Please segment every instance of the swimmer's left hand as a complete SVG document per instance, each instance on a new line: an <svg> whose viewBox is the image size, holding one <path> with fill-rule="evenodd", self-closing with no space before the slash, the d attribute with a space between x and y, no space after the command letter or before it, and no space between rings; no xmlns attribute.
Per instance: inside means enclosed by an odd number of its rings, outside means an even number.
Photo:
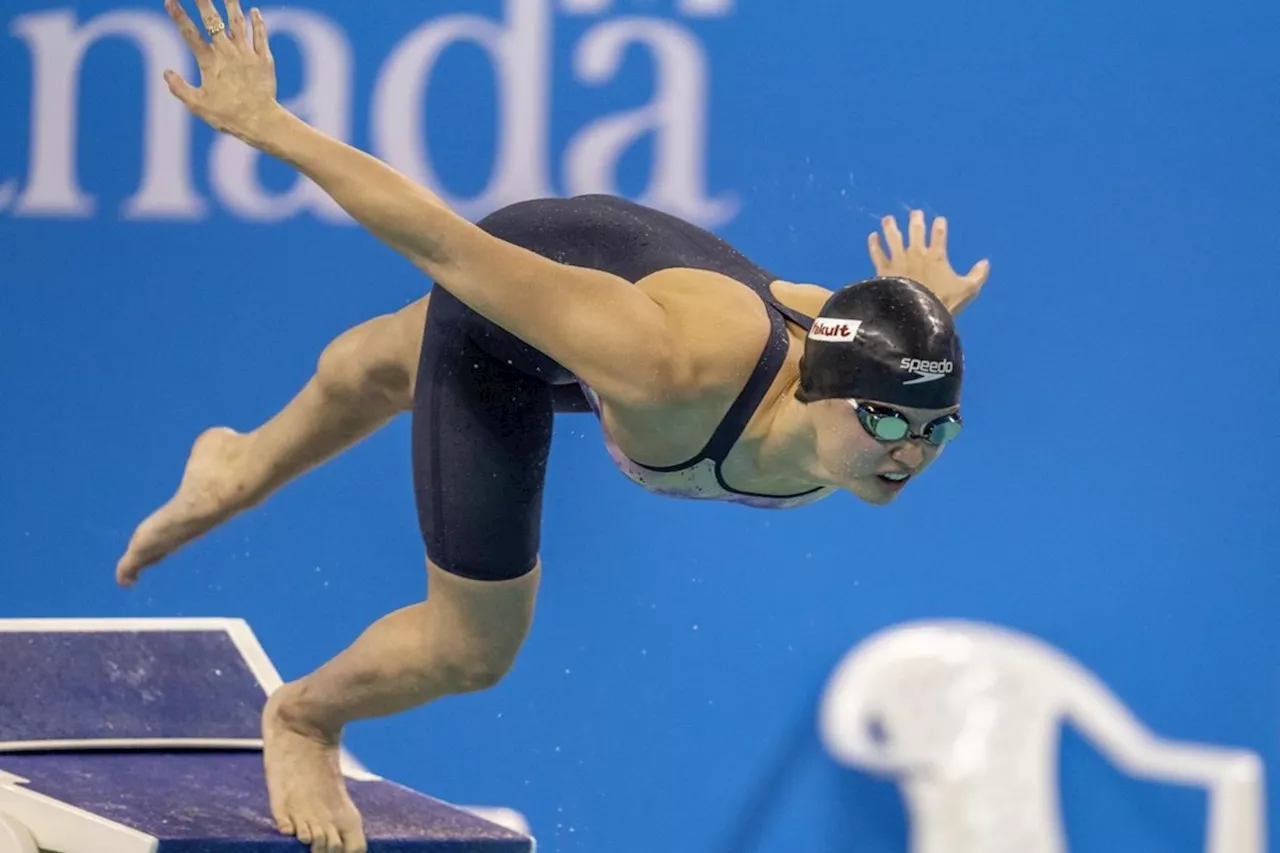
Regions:
<svg viewBox="0 0 1280 853"><path fill-rule="evenodd" d="M922 284L938 296L953 314L958 314L977 297L988 277L990 265L986 259L977 262L968 273L962 276L955 272L946 256L947 222L944 217L935 217L930 239L926 240L925 216L921 210L912 210L909 219L909 238L905 246L894 216L885 216L882 221L888 252L882 247L879 232L872 232L868 239L869 252L877 275L906 277Z"/></svg>
<svg viewBox="0 0 1280 853"><path fill-rule="evenodd" d="M176 24L196 60L200 75L200 87L194 87L172 70L165 71L164 78L172 93L197 116L214 128L253 144L263 135L263 127L271 117L282 111L276 99L277 87L275 68L264 21L257 8L252 11L252 34L248 29L240 0L225 0L228 18L224 22L212 0L195 0L207 33L212 33L207 42L184 9L180 0L165 0L165 8Z"/></svg>

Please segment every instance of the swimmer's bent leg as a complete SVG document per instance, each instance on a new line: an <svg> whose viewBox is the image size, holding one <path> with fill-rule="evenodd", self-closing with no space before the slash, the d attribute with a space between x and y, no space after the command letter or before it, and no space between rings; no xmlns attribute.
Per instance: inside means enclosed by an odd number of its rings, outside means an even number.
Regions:
<svg viewBox="0 0 1280 853"><path fill-rule="evenodd" d="M245 436L250 460L242 472L255 486L255 497L261 498L367 437L396 415L409 410L429 298L424 297L397 312L373 318L346 331L327 345L317 361L315 374L286 407L253 432Z"/></svg>
<svg viewBox="0 0 1280 853"><path fill-rule="evenodd" d="M397 312L374 318L345 332L326 346L318 360L315 374L287 406L254 431L244 435L223 427L205 431L194 445L177 494L138 527L116 569L121 582L132 583L140 571L237 514L263 501L280 487L365 438L397 414L410 408L428 300L426 296Z"/></svg>
<svg viewBox="0 0 1280 853"><path fill-rule="evenodd" d="M531 625L541 571L538 556L541 498L551 437L554 395L536 359L521 359L518 352L493 353L503 337L445 291L436 288L427 322L415 388L412 432L415 488L420 522L428 556L428 599L385 616L364 632L352 646L312 674L282 689L269 706L264 723L268 784L274 812L284 827L301 820L325 822L308 803L338 802L338 810L348 809L340 778L325 770L344 726L351 721L396 713L447 695L485 689L498 682L512 665Z"/></svg>

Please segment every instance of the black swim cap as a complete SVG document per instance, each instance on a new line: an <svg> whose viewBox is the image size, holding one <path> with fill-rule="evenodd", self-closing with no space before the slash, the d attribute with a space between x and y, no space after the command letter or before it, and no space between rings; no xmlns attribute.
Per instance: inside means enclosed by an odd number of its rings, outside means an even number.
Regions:
<svg viewBox="0 0 1280 853"><path fill-rule="evenodd" d="M800 367L799 399L805 402L837 398L865 400L923 409L943 409L959 404L963 370L963 353L951 312L929 289L907 278L877 277L843 287L829 298L807 335Z"/></svg>

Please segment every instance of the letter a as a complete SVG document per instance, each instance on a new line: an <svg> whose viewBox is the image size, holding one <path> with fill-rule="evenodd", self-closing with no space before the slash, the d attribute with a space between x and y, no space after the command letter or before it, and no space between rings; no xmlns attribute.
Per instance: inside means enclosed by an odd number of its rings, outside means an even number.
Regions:
<svg viewBox="0 0 1280 853"><path fill-rule="evenodd" d="M626 47L636 42L648 48L653 56L656 76L654 100L640 108L606 117L583 129L571 144L566 155L565 180L570 194L593 193L616 193L616 165L629 146L650 131L656 135L652 178L639 201L710 228L723 224L735 215L739 206L733 198L706 198L706 59L701 44L685 29L668 21L644 18L625 18L600 24L583 37L575 54L575 71L584 82L599 85L611 79L618 72Z"/></svg>

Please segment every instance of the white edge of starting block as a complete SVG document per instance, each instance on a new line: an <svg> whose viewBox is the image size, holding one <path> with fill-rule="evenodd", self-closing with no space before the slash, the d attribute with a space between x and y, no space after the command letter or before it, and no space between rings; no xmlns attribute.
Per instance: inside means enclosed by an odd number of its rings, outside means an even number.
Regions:
<svg viewBox="0 0 1280 853"><path fill-rule="evenodd" d="M507 807L471 806L448 804L498 826L525 836L536 843L528 820L521 812Z"/></svg>
<svg viewBox="0 0 1280 853"><path fill-rule="evenodd" d="M0 742L0 754L17 754L28 752L74 750L84 751L193 749L262 750L263 743L261 739L194 739L171 738L167 739L126 739L64 740Z"/></svg>
<svg viewBox="0 0 1280 853"><path fill-rule="evenodd" d="M129 827L39 793L20 787L27 779L0 771L0 816L6 817L30 834L40 850L67 851L109 850L113 853L156 853L159 839Z"/></svg>
<svg viewBox="0 0 1280 853"><path fill-rule="evenodd" d="M26 618L0 619L0 632L55 633L98 632L119 633L161 631L230 631L233 625L238 624L248 627L244 620L231 618L174 617L100 618Z"/></svg>
<svg viewBox="0 0 1280 853"><path fill-rule="evenodd" d="M236 647L250 671L268 696L283 685L283 680L250 626L244 619L224 617L88 617L84 618L34 618L0 619L0 633L145 632L201 631L225 633ZM210 740L161 739L153 741L50 741L37 746L30 743L0 743L0 752L34 751L39 749L198 748L262 749L262 739ZM340 766L346 777L362 781L382 781L381 777L373 774L345 748L340 750Z"/></svg>
<svg viewBox="0 0 1280 853"><path fill-rule="evenodd" d="M246 621L242 619L224 619L225 629L238 649L259 683L269 696L283 685L283 680L270 659L267 653ZM359 760L343 746L340 750L340 767L345 777L361 781L382 781L380 777L368 771Z"/></svg>

